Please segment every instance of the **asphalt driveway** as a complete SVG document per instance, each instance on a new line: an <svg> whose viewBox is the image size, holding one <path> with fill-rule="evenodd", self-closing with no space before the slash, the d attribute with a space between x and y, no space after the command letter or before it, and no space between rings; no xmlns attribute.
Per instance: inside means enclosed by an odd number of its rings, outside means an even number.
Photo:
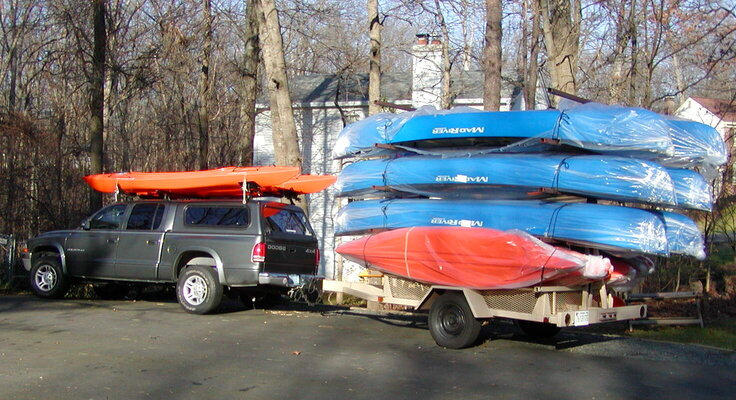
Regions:
<svg viewBox="0 0 736 400"><path fill-rule="evenodd" d="M225 312L216 315L198 316L184 313L174 301L102 301L80 300L45 301L29 296L0 296L0 399L448 399L538 399L696 399L736 397L736 359L732 353L692 346L673 345L565 331L555 340L544 343L532 342L508 324L494 323L484 329L485 341L476 347L458 351L439 348L433 342L422 318L371 314L325 307L310 311L296 304L270 311L247 310L235 302L227 303Z"/></svg>

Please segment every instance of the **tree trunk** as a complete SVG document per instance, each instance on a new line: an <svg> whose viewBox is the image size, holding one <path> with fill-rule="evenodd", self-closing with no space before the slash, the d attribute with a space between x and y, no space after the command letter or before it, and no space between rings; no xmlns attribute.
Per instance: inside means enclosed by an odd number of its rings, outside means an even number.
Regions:
<svg viewBox="0 0 736 400"><path fill-rule="evenodd" d="M96 174L102 173L104 168L103 154L104 128L103 122L104 114L104 99L106 46L107 42L106 31L106 9L105 0L93 0L93 17L94 41L93 46L92 69L90 76L90 94L89 98L90 116L89 126L90 134L89 150L90 158L90 174ZM102 205L102 196L100 192L91 189L89 201L90 211L98 210Z"/></svg>
<svg viewBox="0 0 736 400"><path fill-rule="evenodd" d="M486 29L484 51L484 110L497 111L500 109L501 92L502 50L501 44L502 36L501 22L502 14L502 4L501 0L486 0Z"/></svg>
<svg viewBox="0 0 736 400"><path fill-rule="evenodd" d="M529 17L528 0L521 0L521 15L520 20L521 28L521 37L519 43L519 49L517 52L517 79L523 86L527 74L529 51L529 45L530 37L528 15Z"/></svg>
<svg viewBox="0 0 736 400"><path fill-rule="evenodd" d="M199 169L203 170L208 169L209 139L209 122L210 114L209 110L211 81L210 66L212 47L213 32L212 27L212 21L211 0L204 0L203 5L204 39L203 50L200 63L200 71L198 85L198 121L199 143L198 165Z"/></svg>
<svg viewBox="0 0 736 400"><path fill-rule="evenodd" d="M637 0L631 0L629 23L629 37L631 44L631 64L630 71L628 76L629 90L627 101L628 105L632 106L636 104L637 86L638 66L638 56L637 25L636 10Z"/></svg>
<svg viewBox="0 0 736 400"><path fill-rule="evenodd" d="M381 107L374 103L380 100L381 90L381 35L382 25L379 17L378 8L378 0L368 0L367 3L369 24L370 50L371 55L370 60L368 97L369 105L369 116L381 112Z"/></svg>
<svg viewBox="0 0 736 400"><path fill-rule="evenodd" d="M624 84L628 81L624 76L624 64L625 54L631 37L630 26L631 21L634 17L635 1L633 0L629 6L626 0L622 0L621 9L617 10L616 39L614 50L612 55L613 63L611 81L609 87L609 102L613 104L620 104L624 99ZM624 14L625 11L623 6L628 6L629 10L629 14L628 19Z"/></svg>
<svg viewBox="0 0 736 400"><path fill-rule="evenodd" d="M541 43L540 40L540 31L541 31L539 14L537 0L526 0L531 3L532 11L532 22L531 45L529 57L529 66L527 70L527 74L524 85L525 91L525 97L526 109L530 109L532 110L536 108L536 94L539 71L539 52Z"/></svg>
<svg viewBox="0 0 736 400"><path fill-rule="evenodd" d="M551 77L553 88L572 94L577 94L575 75L578 61L581 11L580 0L539 0L539 7L543 30L548 62L547 63Z"/></svg>
<svg viewBox="0 0 736 400"><path fill-rule="evenodd" d="M452 65L450 61L449 52L450 36L448 27L441 8L439 0L435 0L436 15L439 21L440 27L442 34L442 68L443 72L440 108L443 109L449 109L452 105L454 97L451 91L451 69Z"/></svg>
<svg viewBox="0 0 736 400"><path fill-rule="evenodd" d="M298 138L288 86L282 39L277 11L273 0L260 0L264 18L261 25L260 33L262 44L265 68L268 81L268 88L271 95L271 113L276 112L278 124L274 124L272 132L275 151L275 160L278 165L302 167L302 159L299 149Z"/></svg>
<svg viewBox="0 0 736 400"><path fill-rule="evenodd" d="M258 91L258 75L260 48L259 43L259 19L260 7L259 0L248 0L246 12L245 40L242 73L240 117L241 123L241 128L239 157L241 165L251 165L253 161L253 145L256 129L256 103Z"/></svg>

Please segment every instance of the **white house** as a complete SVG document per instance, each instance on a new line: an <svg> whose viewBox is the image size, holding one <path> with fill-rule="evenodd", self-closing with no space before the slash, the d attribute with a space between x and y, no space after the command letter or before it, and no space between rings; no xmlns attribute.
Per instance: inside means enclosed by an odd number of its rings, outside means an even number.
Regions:
<svg viewBox="0 0 736 400"><path fill-rule="evenodd" d="M714 127L721 135L727 143L733 143L733 139L736 132L736 101L697 97L690 97L677 108L674 114L680 117L700 122Z"/></svg>
<svg viewBox="0 0 736 400"><path fill-rule="evenodd" d="M331 152L338 135L345 125L365 118L368 114L368 74L342 75L315 75L295 76L289 81L290 89L303 159L303 173L320 174L338 174L342 167L341 161L332 160ZM384 73L381 78L381 100L394 104L415 107L433 105L439 108L442 86L441 45L424 37L419 37L417 44L413 46L413 71L402 73ZM340 207L340 199L335 199L334 190L311 195L308 200L310 220L319 238L323 256L319 272L329 278L336 278L340 263L334 252L335 242L333 222ZM452 76L451 89L456 96L454 105L482 108L483 75L481 71L464 71ZM266 98L257 105L259 109L254 147L254 165L272 165L274 161L269 107ZM521 109L523 105L521 91L507 88L502 95L502 110Z"/></svg>

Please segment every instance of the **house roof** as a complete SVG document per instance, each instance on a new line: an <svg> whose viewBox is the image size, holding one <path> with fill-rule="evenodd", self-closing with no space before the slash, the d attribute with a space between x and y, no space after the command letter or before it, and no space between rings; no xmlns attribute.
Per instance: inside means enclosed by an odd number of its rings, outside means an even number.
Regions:
<svg viewBox="0 0 736 400"><path fill-rule="evenodd" d="M725 122L736 122L736 100L728 100L697 97L692 97L693 100L702 105L702 106Z"/></svg>
<svg viewBox="0 0 736 400"><path fill-rule="evenodd" d="M368 74L311 74L309 75L297 75L290 78L289 83L292 98L292 102L301 104L318 103L351 102L368 102ZM412 76L410 72L402 73L392 72L382 74L381 81L381 99L388 102L411 101L412 95ZM456 99L460 100L475 99L483 99L483 71L462 71L453 75L451 87L457 94ZM514 91L513 86L504 82L502 89L502 97L510 97ZM259 103L266 105L269 101L269 96L265 93L259 97Z"/></svg>

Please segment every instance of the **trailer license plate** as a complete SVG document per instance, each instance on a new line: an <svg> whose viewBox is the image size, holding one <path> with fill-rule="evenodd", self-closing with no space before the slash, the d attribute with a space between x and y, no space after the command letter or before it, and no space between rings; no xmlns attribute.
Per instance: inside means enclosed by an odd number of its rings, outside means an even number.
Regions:
<svg viewBox="0 0 736 400"><path fill-rule="evenodd" d="M289 274L289 277L293 285L298 286L300 285L300 275L296 274Z"/></svg>
<svg viewBox="0 0 736 400"><path fill-rule="evenodd" d="M589 311L579 311L575 312L575 326L585 326L589 325Z"/></svg>

